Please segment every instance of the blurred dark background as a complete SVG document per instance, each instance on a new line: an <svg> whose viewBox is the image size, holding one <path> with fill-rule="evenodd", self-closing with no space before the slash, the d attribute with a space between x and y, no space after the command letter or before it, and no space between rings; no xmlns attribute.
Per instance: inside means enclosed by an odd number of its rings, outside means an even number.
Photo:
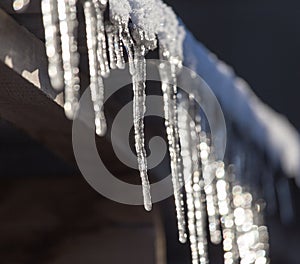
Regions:
<svg viewBox="0 0 300 264"><path fill-rule="evenodd" d="M194 35L221 59L233 67L237 74L246 80L258 96L275 110L287 116L291 123L299 130L300 126L299 104L300 92L300 2L296 0L229 0L225 1L219 0L166 0L168 4L173 7L175 11ZM28 178L32 179L73 176L74 170L60 160L41 145L33 140L6 121L0 120L0 147L1 201L9 207L8 199L12 199L13 190L19 190L25 181L18 181L19 178ZM282 223L282 218L278 212L272 215L266 216L270 227L272 264L299 264L298 251L300 247L300 234L298 225L300 202L298 201L299 191L293 181L289 181L292 197L286 201L293 204L294 212L294 217L285 223ZM175 234L168 243L169 248L168 253L169 263L185 263L187 248L177 245ZM20 240L15 240L7 234L9 246L18 252L19 243L26 243L26 236ZM0 244L0 256L10 249ZM169 226L175 226L175 219L171 213ZM48 242L55 243L55 239L43 240L46 248ZM21 208L30 208L31 204L23 204ZM0 216L6 212L2 206ZM13 207L9 212L19 209L19 207ZM35 219L35 214L32 210L31 218ZM73 197L78 189L71 191ZM85 199L91 201L84 197L80 203L84 204ZM26 262L2 262L6 263L25 263ZM31 192L33 187L29 186L27 190ZM5 230L5 220L1 220ZM35 250L31 249L32 255L36 254ZM88 196L94 197L88 190ZM37 263L29 260L26 263ZM90 189L87 185L82 188ZM20 20L25 19L18 15ZM38 243L32 245L33 249ZM35 225L29 220L30 225ZM65 189L62 193L68 193ZM21 217L17 213L15 217ZM217 249L211 248L212 252ZM77 175L77 180L81 177ZM214 263L219 263L217 259Z"/></svg>

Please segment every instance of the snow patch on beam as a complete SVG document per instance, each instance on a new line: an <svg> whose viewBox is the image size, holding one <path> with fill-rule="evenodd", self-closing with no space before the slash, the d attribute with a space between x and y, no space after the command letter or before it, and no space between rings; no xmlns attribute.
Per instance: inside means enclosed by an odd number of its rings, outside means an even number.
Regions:
<svg viewBox="0 0 300 264"><path fill-rule="evenodd" d="M114 0L110 0L110 12L112 16L119 16L122 21L126 21L130 18L134 26L135 26L143 30L147 39L152 40L157 37L159 40L161 45L170 51L172 57L182 59L183 57L183 53L182 46L185 34L183 27L179 25L179 21L171 7L168 6L160 0L120 0L122 1Z"/></svg>
<svg viewBox="0 0 300 264"><path fill-rule="evenodd" d="M196 72L204 79L214 92L224 110L241 130L241 131L250 136L253 141L267 151L268 155L272 161L274 167L280 166L288 176L295 177L300 186L300 141L299 134L286 118L273 110L261 101L253 92L247 83L242 79L237 77L232 69L220 60L193 37L191 33L186 30L186 37L184 41L184 65Z"/></svg>

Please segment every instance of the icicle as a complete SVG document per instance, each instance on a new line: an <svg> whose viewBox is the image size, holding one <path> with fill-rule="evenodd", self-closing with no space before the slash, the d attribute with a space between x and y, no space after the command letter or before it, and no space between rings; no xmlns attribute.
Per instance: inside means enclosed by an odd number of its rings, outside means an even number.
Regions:
<svg viewBox="0 0 300 264"><path fill-rule="evenodd" d="M131 37L127 24L123 23L121 23L120 26L120 35L126 51L128 57L129 69L129 70L132 76L134 73L134 43L132 38Z"/></svg>
<svg viewBox="0 0 300 264"><path fill-rule="evenodd" d="M110 71L107 56L107 51L106 40L104 22L104 12L106 8L107 4L107 0L93 0L94 5L97 19L97 38L98 42L97 47L97 53L99 68L100 72L103 77L108 77Z"/></svg>
<svg viewBox="0 0 300 264"><path fill-rule="evenodd" d="M214 170L217 181L216 180L216 185L218 201L219 212L221 217L222 229L223 240L224 260L225 263L238 263L238 258L239 256L237 250L235 231L235 224L234 220L232 207L231 202L231 195L230 186L227 178L226 177L225 166L223 162L219 161L220 162L215 162L215 168Z"/></svg>
<svg viewBox="0 0 300 264"><path fill-rule="evenodd" d="M143 31L137 28L132 28L132 33L134 40L132 39L128 29L125 28L128 26L123 23L119 23L119 29L121 32L120 36L122 39L128 54L129 66L132 77L134 98L133 96L133 113L135 136L135 145L142 184L144 200L144 206L146 210L151 211L152 205L150 191L150 185L147 173L147 165L146 152L144 144L144 115L146 110L146 106L145 102L146 98L146 63L145 56L148 51L156 47L156 42L145 39L145 36Z"/></svg>
<svg viewBox="0 0 300 264"><path fill-rule="evenodd" d="M254 222L258 227L258 233L259 237L258 238L258 242L256 245L255 249L256 259L256 263L264 263L266 264L270 262L269 255L269 235L268 228L264 223L264 219L263 212L265 208L266 203L262 200L260 200L255 203L253 207Z"/></svg>
<svg viewBox="0 0 300 264"><path fill-rule="evenodd" d="M233 195L234 215L234 220L236 225L237 239L237 244L241 261L241 263L268 263L268 234L266 226L262 225L261 216L261 208L258 203L259 208L255 208L252 203L253 199L252 195L248 192L245 192L241 186L237 185L234 186L232 191Z"/></svg>
<svg viewBox="0 0 300 264"><path fill-rule="evenodd" d="M184 206L183 195L181 189L183 186L182 161L181 157L178 124L177 99L176 70L176 66L170 57L165 55L169 53L160 45L160 58L169 60L171 64L163 62L160 65L160 73L162 81L162 87L164 106L165 125L166 127L168 141L170 156L172 178L176 210L179 235L179 240L181 243L185 243L187 238L186 231L186 227L184 212Z"/></svg>
<svg viewBox="0 0 300 264"><path fill-rule="evenodd" d="M183 172L184 176L185 184L184 183L186 193L187 213L188 226L190 246L191 249L192 261L193 264L199 264L200 259L198 254L197 235L195 219L195 206L193 192L193 186L191 177L192 175L192 165L191 142L191 137L188 116L187 111L189 106L187 98L183 98L182 93L177 96L180 98L178 108L178 121L179 131L181 143L181 152L183 163Z"/></svg>
<svg viewBox="0 0 300 264"><path fill-rule="evenodd" d="M118 24L118 25L115 30L116 30L114 38L114 42L116 57L116 64L119 69L124 69L125 67L125 62L123 49L123 45L120 38L121 31L120 33L121 24Z"/></svg>
<svg viewBox="0 0 300 264"><path fill-rule="evenodd" d="M134 93L133 104L133 112L135 135L135 144L138 160L138 162L142 184L144 199L144 205L146 210L150 211L152 207L150 192L150 186L147 173L147 164L146 153L144 145L144 114L146 110L145 107L146 94L145 93L145 73L146 69L145 58L145 48L142 44L141 46L136 46L134 50L135 58L135 67L133 77L133 89Z"/></svg>
<svg viewBox="0 0 300 264"><path fill-rule="evenodd" d="M115 51L115 41L114 26L110 24L107 24L105 28L105 29L107 36L108 45L109 59L109 64L111 69L116 69L117 67L117 59Z"/></svg>
<svg viewBox="0 0 300 264"><path fill-rule="evenodd" d="M121 23L117 21L113 21L118 24L116 25L112 25L110 24L106 26L106 31L107 35L109 52L110 66L111 69L117 69L115 68L124 69L125 67L125 62L123 50L123 45L120 39L120 34Z"/></svg>
<svg viewBox="0 0 300 264"><path fill-rule="evenodd" d="M106 133L106 123L104 114L103 110L104 88L102 77L99 74L98 68L97 51L97 20L96 16L95 9L92 2L87 0L84 4L84 13L86 22L86 26L87 42L89 63L90 79L90 84L91 96L93 104L95 115L95 119L96 133L102 136Z"/></svg>
<svg viewBox="0 0 300 264"><path fill-rule="evenodd" d="M142 184L142 188L144 200L144 206L147 211L150 211L152 208L151 196L150 191L150 185L147 172L147 165L146 152L144 144L144 116L146 109L146 103L145 105L146 96L145 92L146 86L146 60L145 62L146 47L141 43L135 44L130 34L127 24L120 22L119 27L120 32L120 36L123 42L128 56L129 70L132 76L133 90L134 95L133 100L133 114L135 137L135 146L138 159L138 165L140 173ZM138 32L136 38L140 40L142 37L142 32Z"/></svg>
<svg viewBox="0 0 300 264"><path fill-rule="evenodd" d="M200 161L198 153L198 148L199 140L196 127L194 120L190 120L189 124L190 130L190 136L191 142L190 142L192 166L193 195L194 199L195 213L196 228L197 236L197 244L198 252L200 259L200 264L204 264L208 263L207 246L206 222L205 203L205 198L203 192L203 180L200 169L199 164L200 166ZM193 119L196 115L194 101L194 97L191 93L189 96L189 103L190 113Z"/></svg>
<svg viewBox="0 0 300 264"><path fill-rule="evenodd" d="M79 70L78 66L79 62L79 57L76 38L75 36L77 29L78 24L77 17L76 4L77 0L59 0L58 3L58 10L60 30L61 35L62 57L64 74L65 94L65 102L64 107L67 118L73 118L78 108L79 93L80 87Z"/></svg>
<svg viewBox="0 0 300 264"><path fill-rule="evenodd" d="M219 244L222 240L220 228L220 223L219 216L217 195L216 184L216 179L214 171L214 163L209 160L210 148L208 142L207 136L206 136L205 132L201 132L201 126L200 124L201 118L199 113L197 113L195 118L196 122L196 129L197 137L199 141L198 146L198 155L202 165L203 178L204 182L204 188L206 199L206 205L209 231L210 235L210 239L213 244Z"/></svg>
<svg viewBox="0 0 300 264"><path fill-rule="evenodd" d="M146 152L144 144L144 116L146 109L146 95L145 91L146 87L146 62L145 60L146 48L142 41L143 39L143 33L140 31L136 32L135 38L136 37L137 44L135 44L130 35L129 31L125 27L124 25L121 35L124 44L128 53L129 64L130 68L130 72L132 76L133 88L133 117L135 136L135 147L137 155L138 161L138 165L140 173L142 184L142 188L144 200L144 206L147 211L150 211L152 208L151 196L150 191L150 185L147 172L147 163Z"/></svg>
<svg viewBox="0 0 300 264"><path fill-rule="evenodd" d="M59 35L58 13L57 6L57 0L42 0L41 5L43 16L43 21L45 33L46 53L47 53L49 65L48 66L48 71L52 87L57 91L61 91L64 87L64 83L62 63L61 46Z"/></svg>

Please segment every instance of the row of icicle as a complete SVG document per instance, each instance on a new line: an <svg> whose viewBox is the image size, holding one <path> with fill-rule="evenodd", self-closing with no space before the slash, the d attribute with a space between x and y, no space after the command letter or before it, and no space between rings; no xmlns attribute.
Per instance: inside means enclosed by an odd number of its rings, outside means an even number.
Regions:
<svg viewBox="0 0 300 264"><path fill-rule="evenodd" d="M189 235L193 264L200 263L208 263L207 240L206 230L209 230L210 242L217 244L223 241L224 257L225 264L236 263L248 264L246 263L264 264L268 262L268 241L266 227L262 225L260 208L255 207L252 201L252 196L241 187L231 183L223 162L211 160L210 155L209 137L201 129L201 118L194 105L192 95L187 99L182 93L177 96L176 73L182 62L180 58L173 56L166 46L160 45L160 59L169 61L170 65L165 64L160 69L163 96L165 121L171 164L171 170L180 242L184 243ZM103 79L109 76L111 69L125 69L125 52L128 59L133 86L133 119L135 135L135 146L142 185L145 209L149 211L152 207L150 191L150 185L147 173L147 158L144 143L144 121L146 94L146 65L145 56L147 52L157 47L157 39L149 39L143 30L137 27L129 26L129 22L117 16L111 16L109 21L105 21L104 14L108 5L107 0L85 0L83 5L88 53L91 98L93 103L95 118L95 130L98 135L104 135L106 131L106 122L103 109L104 101L104 90ZM58 91L64 90L65 101L64 106L66 116L73 119L79 106L80 85L79 70L79 56L76 36L78 25L76 0L42 0L42 9L45 32L46 49L49 62L49 74L52 86ZM187 109L193 113L194 118L190 120ZM186 196L185 202L182 186ZM185 204L188 209L185 213ZM208 227L205 225L208 218Z"/></svg>
<svg viewBox="0 0 300 264"><path fill-rule="evenodd" d="M207 134L201 130L201 117L194 104L193 95L186 96L179 94L179 127L181 143L181 149L184 167L184 173L187 210L188 228L193 264L203 263L209 263L207 252L208 239L207 230L208 231L211 243L216 244L223 243L224 259L225 264L237 263L246 264L265 264L269 262L268 256L269 250L267 227L263 223L263 209L261 204L254 202L254 199L250 193L239 185L234 183L235 174L232 164L226 169L224 162L213 160L211 153L210 140Z"/></svg>

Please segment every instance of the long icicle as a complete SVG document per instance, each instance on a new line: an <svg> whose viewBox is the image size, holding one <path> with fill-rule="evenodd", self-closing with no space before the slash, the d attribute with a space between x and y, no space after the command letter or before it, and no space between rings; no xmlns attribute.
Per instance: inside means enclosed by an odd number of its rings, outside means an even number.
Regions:
<svg viewBox="0 0 300 264"><path fill-rule="evenodd" d="M121 24L121 22L117 21L118 25L115 26L114 43L116 58L116 66L120 69L124 69L125 67L125 62L123 49L123 45L121 41L121 34L120 30L122 29Z"/></svg>
<svg viewBox="0 0 300 264"><path fill-rule="evenodd" d="M76 33L78 24L77 17L76 0L59 0L58 3L58 10L60 30L61 35L62 57L64 74L65 92L65 102L64 107L66 116L71 119L73 118L78 108L79 94L80 87L79 70L78 66L79 64L79 57L77 44L76 37Z"/></svg>
<svg viewBox="0 0 300 264"><path fill-rule="evenodd" d="M196 130L198 142L197 146L199 159L201 162L203 179L204 183L204 189L206 200L206 207L208 222L208 227L210 235L210 240L213 244L217 244L221 243L222 239L221 235L219 214L218 205L217 193L216 186L216 179L215 174L213 170L213 163L209 157L210 153L210 148L207 135L205 132L201 130L201 118L200 113L198 110L195 117Z"/></svg>
<svg viewBox="0 0 300 264"><path fill-rule="evenodd" d="M43 16L43 21L45 33L45 37L46 51L48 58L49 63L48 67L48 71L52 87L57 91L61 91L64 86L64 82L62 62L61 45L60 41L59 26L57 4L57 0L42 0L41 5Z"/></svg>
<svg viewBox="0 0 300 264"><path fill-rule="evenodd" d="M111 69L116 69L117 67L117 56L115 50L115 29L113 25L111 24L106 24L105 29L107 36L108 46L109 60L109 64Z"/></svg>
<svg viewBox="0 0 300 264"><path fill-rule="evenodd" d="M95 8L97 20L97 38L98 42L97 47L97 56L99 65L98 65L100 73L102 77L108 77L110 72L109 65L107 57L107 49L105 32L104 19L104 12L107 6L107 0L101 0L103 1L97 0L93 0L93 1Z"/></svg>
<svg viewBox="0 0 300 264"><path fill-rule="evenodd" d="M208 218L208 224L210 236L210 241L214 244L219 244L222 240L220 226L219 212L217 202L217 194L215 176L212 170L211 165L207 160L206 164L202 159L202 166L204 182L205 186L204 187L206 198L206 207ZM201 153L206 152L206 147L203 143Z"/></svg>
<svg viewBox="0 0 300 264"><path fill-rule="evenodd" d="M197 147L199 140L196 127L195 118L197 114L195 108L194 95L190 93L189 98L189 112L192 118L189 123L190 131L190 141L191 139L190 149L192 165L192 172L193 192L195 212L195 218L197 238L197 245L199 257L200 264L204 264L208 263L207 246L206 221L205 200L203 186L203 180L200 165L200 161Z"/></svg>
<svg viewBox="0 0 300 264"><path fill-rule="evenodd" d="M90 81L91 99L92 99L95 116L95 120L96 132L99 135L103 136L106 131L106 123L104 114L103 110L104 88L103 82L102 78L98 69L97 50L97 19L94 6L92 2L87 0L84 4L84 12L86 24L87 43L88 51L89 65L90 77Z"/></svg>
<svg viewBox="0 0 300 264"><path fill-rule="evenodd" d="M135 146L137 154L140 173L144 198L144 205L146 210L149 211L151 210L152 206L150 191L150 185L147 173L147 165L146 152L144 144L144 116L146 109L145 100L146 102L145 85L146 72L145 53L145 48L142 44L141 46L136 46L134 50L135 61L134 63L135 67L133 77L133 89L134 93L133 104L133 114L135 134Z"/></svg>
<svg viewBox="0 0 300 264"><path fill-rule="evenodd" d="M160 46L160 59L168 59L168 62L162 62L160 66L160 74L162 81L162 87L164 106L165 125L166 127L168 141L170 156L170 162L174 194L176 211L177 217L177 222L179 234L179 240L181 243L185 243L187 238L186 229L183 194L181 190L183 186L183 175L182 162L180 150L180 144L178 126L177 96L176 71L176 66L169 57L165 55L167 52L164 47Z"/></svg>
<svg viewBox="0 0 300 264"><path fill-rule="evenodd" d="M216 161L214 165L215 166L214 171L216 178L216 185L218 201L218 207L221 219L223 240L224 261L230 263L239 263L239 256L237 250L235 229L235 223L233 213L232 199L231 195L230 186L229 180L226 174L225 168L225 164L221 161Z"/></svg>
<svg viewBox="0 0 300 264"><path fill-rule="evenodd" d="M144 145L144 121L143 121L145 110L145 73L145 59L144 54L139 53L131 36L128 28L127 24L120 24L121 30L120 36L125 47L127 53L129 66L129 71L132 77L133 89L134 96L133 99L133 117L134 121L135 141L135 146L138 159L138 165L140 173L142 184L142 189L144 201L144 206L147 211L149 211L152 209L152 205L150 189L150 185L147 173L147 166L146 153ZM141 61L138 64L138 60L143 60ZM141 65L141 69L137 68Z"/></svg>
<svg viewBox="0 0 300 264"><path fill-rule="evenodd" d="M189 105L188 100L181 94L178 95L179 99L178 112L179 112L178 119L179 132L181 141L181 152L183 163L183 171L185 183L184 185L186 193L187 214L189 237L191 252L192 260L192 264L199 264L199 258L197 246L197 235L195 219L195 208L193 192L192 175L192 168L191 143L191 137L189 124L188 109Z"/></svg>
<svg viewBox="0 0 300 264"><path fill-rule="evenodd" d="M142 185L142 189L145 209L149 212L152 208L152 205L150 189L150 183L148 178L147 167L147 160L145 147L144 142L144 116L146 109L146 92L145 94L146 86L146 59L145 61L146 48L142 41L143 37L142 32L136 32L136 38L138 42L137 44L134 42L126 25L119 24L122 29L120 36L123 42L126 49L128 55L129 65L129 70L132 77L133 89L133 118L135 137L135 146Z"/></svg>
<svg viewBox="0 0 300 264"><path fill-rule="evenodd" d="M106 26L106 30L108 42L108 47L110 63L110 68L113 69L119 68L120 69L124 69L125 67L125 62L123 50L123 45L120 39L121 32L120 34L121 23L118 19L117 21L113 21L113 24L107 24ZM114 24L117 23L117 25Z"/></svg>
<svg viewBox="0 0 300 264"><path fill-rule="evenodd" d="M134 71L134 43L129 31L128 26L128 25L124 23L120 23L120 36L125 48L128 58L129 70L131 75L133 75Z"/></svg>

